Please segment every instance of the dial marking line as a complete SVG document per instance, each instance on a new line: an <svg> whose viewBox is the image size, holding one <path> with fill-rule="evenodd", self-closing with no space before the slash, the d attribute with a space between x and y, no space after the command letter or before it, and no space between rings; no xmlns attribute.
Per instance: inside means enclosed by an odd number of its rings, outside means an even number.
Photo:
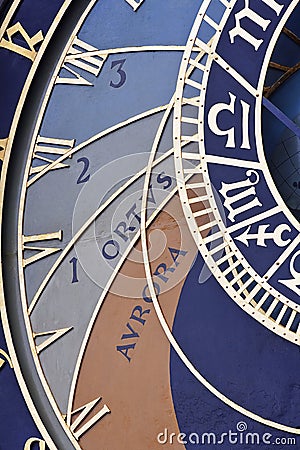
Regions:
<svg viewBox="0 0 300 450"><path fill-rule="evenodd" d="M131 242L134 243L128 247L115 269L108 284L106 285L104 290L94 311L81 346L74 373L69 396L67 416L67 421L71 419L71 414L75 391L80 368L87 343L95 321L100 310L101 306L105 299L111 284L115 278L119 270L133 246L135 242L134 239L138 240L141 235L141 226ZM146 177L151 175L151 171L161 157L158 159L154 160L165 126L174 107L176 93L175 92L167 107L156 134L155 138L153 142L149 160L148 163L143 172ZM178 186L176 186L146 222L146 227L149 226L159 212L163 210L164 207L168 202L178 191ZM143 210L143 199L146 192L143 190L141 213L142 218L147 213ZM183 104L187 104L195 99L193 98L188 98L183 100ZM198 51L196 61L200 60L203 56L203 53ZM189 140L181 142L182 147L189 144ZM187 72L191 74L194 70L194 67L190 67ZM170 154L174 154L174 147L169 150ZM186 182L193 176L189 174L186 178ZM151 168L149 172L149 165L151 159Z"/></svg>
<svg viewBox="0 0 300 450"><path fill-rule="evenodd" d="M65 62L70 62L75 59L85 59L90 57L99 56L101 57L116 54L129 53L159 51L175 51L184 52L186 46L168 45L156 45L151 46L131 47L125 47L109 49L102 50L88 51L83 54L81 53L69 55L65 57ZM200 50L195 47L194 51Z"/></svg>
<svg viewBox="0 0 300 450"><path fill-rule="evenodd" d="M28 314L31 314L40 296L56 269L73 246L84 232L92 223L104 210L107 207L114 201L116 197L139 178L145 174L148 169L148 166L130 179L116 192L93 214L76 234L61 253L53 266L49 271L47 275L41 284L32 301L28 309ZM59 164L74 153L80 150L87 145L110 133L135 121L162 111L165 110L165 113L158 130L153 146L159 144L160 138L168 118L174 106L175 98L175 93L169 103L169 104L147 111L125 121L99 133L80 144L69 151L56 160L53 165ZM154 167L174 153L174 147L153 162L152 168ZM200 52L197 56L196 61L200 60L204 54ZM189 67L188 72L190 75L195 69L194 67ZM189 141L180 142L182 147L189 144ZM182 104L185 104L192 100L192 98L187 98L185 102L185 98ZM39 173L40 176L48 170L49 166L44 171Z"/></svg>
<svg viewBox="0 0 300 450"><path fill-rule="evenodd" d="M259 91L255 88L238 72L225 61L216 51L212 51L210 45L204 42L197 38L197 46L204 51L204 53L208 55L208 59L216 63L226 72L230 74L233 78L237 80L239 84L243 86L247 91L255 97L260 96Z"/></svg>
<svg viewBox="0 0 300 450"><path fill-rule="evenodd" d="M264 277L271 278L275 273L291 254L295 249L300 242L300 232L296 237L283 252L279 257L268 270L265 274Z"/></svg>
<svg viewBox="0 0 300 450"><path fill-rule="evenodd" d="M95 135L83 142L74 147L51 163L47 167L37 174L32 178L28 180L27 184L27 188L48 172L54 169L58 165L65 161L67 158L71 158L74 154L96 141L122 128L127 126L136 121L138 121L150 116L164 111L168 108L169 104L166 104L152 109L132 117L109 128ZM188 102L193 100L193 98L188 98L182 102L184 104L188 104ZM184 142L183 145L187 145Z"/></svg>
<svg viewBox="0 0 300 450"><path fill-rule="evenodd" d="M259 221L272 216L281 212L282 212L282 210L279 205L275 207L260 214L258 214L250 218L243 221L227 227L226 229L222 230L204 238L205 243L208 243L213 241L219 238L224 236L225 232L229 234L239 230L240 229L248 226L249 225L256 223ZM224 224L223 226L223 227L225 228Z"/></svg>
<svg viewBox="0 0 300 450"><path fill-rule="evenodd" d="M96 210L77 232L66 246L57 259L54 264L48 272L45 278L40 285L30 304L28 308L28 314L30 315L35 307L43 291L56 270L61 263L65 257L81 236L93 222L117 197L136 181L146 173L147 168L145 167L139 172L131 178L115 192L110 196L108 200ZM153 166L154 167L158 165L169 157L174 153L174 149L172 148L155 160ZM182 144L185 145L189 145L189 141Z"/></svg>
<svg viewBox="0 0 300 450"><path fill-rule="evenodd" d="M73 400L81 363L90 334L95 320L108 291L109 287L106 285L101 297L91 319L84 338L81 347L74 371L72 383L71 384L69 398L67 412L67 423L71 421L71 417ZM153 144L158 146L160 139L159 132L161 135L171 111L173 110L175 96L174 94L166 110L157 134L155 144ZM40 294L41 293L59 264L58 259L55 264L42 284L39 289ZM173 148L166 154L154 161L152 167L154 167L169 156L175 152ZM143 175L147 169L146 167L141 173L134 176L134 180ZM60 256L60 261L69 250L66 248ZM123 186L125 190L133 181L131 179ZM86 228L95 220L95 213L87 225ZM113 276L111 278L111 282L114 280L117 268L115 268ZM76 238L79 239L79 233L71 240L74 242ZM185 142L181 142L182 146L188 145L189 141ZM37 291L35 303L36 303L40 295ZM162 203L159 210L155 210L157 214L164 206ZM186 103L193 100L192 98L187 98ZM176 186L172 196L178 191ZM124 261L121 260L119 263L121 267ZM139 232L135 237L139 239ZM199 53L198 58L202 57L201 53ZM170 200L167 196L166 203ZM130 247L126 250L130 252L131 248ZM191 179L189 175L186 180ZM119 195L119 191L115 196ZM185 104L185 99L182 103ZM190 71L194 70L192 67ZM132 240L133 244L134 246L134 240ZM99 210L97 214L100 214ZM123 254L126 256L126 252ZM69 246L71 248L70 243ZM33 310L34 305L32 307Z"/></svg>
<svg viewBox="0 0 300 450"><path fill-rule="evenodd" d="M216 63L225 71L227 72L254 97L260 97L261 95L259 91L255 88L238 72L227 63L220 55L215 52L211 56Z"/></svg>
<svg viewBox="0 0 300 450"><path fill-rule="evenodd" d="M57 259L54 264L48 272L45 278L41 284L34 297L28 309L28 314L31 315L38 301L40 296L43 291L56 270L59 266L65 257L71 249L76 243L80 237L87 229L97 218L115 199L138 179L143 176L146 172L146 167L128 180L115 192L110 196L108 200L95 211L87 220L77 232L66 246ZM169 150L155 161L153 167L157 166L159 164L166 159L172 155L174 151L173 148Z"/></svg>
<svg viewBox="0 0 300 450"><path fill-rule="evenodd" d="M143 119L152 115L154 115L167 109L169 105L162 105L132 117L124 121L112 126L101 132L95 135L83 142L74 147L57 159L50 164L44 169L32 178L28 180L27 184L27 188L44 175L62 162L71 157L76 153L92 143L132 123Z"/></svg>
<svg viewBox="0 0 300 450"><path fill-rule="evenodd" d="M199 372L188 359L175 339L165 320L163 313L161 310L151 276L151 271L148 258L147 240L143 240L143 248L144 260L150 294L155 308L164 330L172 346L187 367L200 382L221 400L231 407L245 415L261 423L282 430L300 434L300 429L277 423L259 416L237 404L225 396L211 385ZM182 167L180 141L180 129L178 125L174 124L174 129L178 136L175 148L175 159L176 171L180 174L178 177L178 185L183 187L184 183L183 176L185 172ZM253 95L259 99L259 93L249 83L244 80L227 65L225 61L220 58L219 62L220 66L230 74ZM188 200L187 193L181 189L180 195L184 208L185 216L192 216L189 207L185 207L184 204L188 205ZM191 231L194 235L197 243L197 224L191 219L189 223ZM182 96L184 83L178 80L177 91L178 100ZM183 60L180 70L180 76L184 79L186 69L186 65ZM180 118L181 110L181 106L179 101L175 106L175 115ZM196 33L193 25L189 40L192 41ZM212 258L209 257L209 252L205 252L207 257L206 263L213 263ZM203 16L205 2L203 2L203 9L200 8L199 15ZM184 55L188 61L190 53L187 49ZM226 235L219 233L221 238L224 240ZM252 313L249 308L245 308L248 314ZM199 235L199 242L204 242ZM263 322L260 318L256 317L261 323ZM211 52L211 59L215 55ZM217 275L222 275L219 270ZM216 59L220 56L216 54ZM280 336L284 333L278 333ZM201 22L198 27L200 29Z"/></svg>
<svg viewBox="0 0 300 450"><path fill-rule="evenodd" d="M141 236L141 225L136 234L130 242L127 248L120 259L103 291L97 304L94 310L82 342L76 363L70 388L67 410L67 423L70 423L71 419L72 407L74 400L75 391L83 358L90 335L97 317L111 285L127 256L133 247L136 237L136 241ZM165 126L174 106L174 96L173 96L166 110L158 128L152 148L151 153L155 145L157 149L163 133ZM148 164L144 169L143 174L146 178L149 168L149 161ZM146 215L146 211L143 213L143 203L142 201L141 212L141 216ZM156 209L152 216L157 212L161 211L161 207ZM172 155L174 152L174 148L170 149ZM152 160L152 169L154 166L155 161ZM142 199L144 195L144 190L143 192ZM173 188L177 190L177 187Z"/></svg>
<svg viewBox="0 0 300 450"><path fill-rule="evenodd" d="M260 162L255 162L247 160L242 160L240 159L223 157L215 155L208 155L206 154L204 158L207 163L212 163L217 164L228 165L236 167L242 167L259 170L263 170Z"/></svg>
<svg viewBox="0 0 300 450"><path fill-rule="evenodd" d="M115 279L118 275L118 272L131 251L140 238L141 230L139 229L130 242L128 246L122 255L122 257L114 269L112 274L104 288L102 293L96 306L86 332L78 358L76 365L78 368L78 372L74 371L74 386L70 389L74 392L70 394L69 401L68 411L67 416L71 410L71 406L73 402L73 398L75 390L75 387L77 383L77 378L79 374L80 365L84 354L86 345L93 327L95 321L102 305L103 304L111 286ZM157 216L178 191L176 186L168 195L155 211L151 215L146 222L146 226L148 230L149 227Z"/></svg>

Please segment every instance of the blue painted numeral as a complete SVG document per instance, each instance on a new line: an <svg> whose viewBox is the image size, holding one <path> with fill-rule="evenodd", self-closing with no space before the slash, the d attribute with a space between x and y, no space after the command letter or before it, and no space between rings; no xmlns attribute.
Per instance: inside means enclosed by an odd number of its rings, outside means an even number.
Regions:
<svg viewBox="0 0 300 450"><path fill-rule="evenodd" d="M75 283L79 281L78 278L77 271L77 267L78 259L75 257L74 257L69 261L72 265L72 283Z"/></svg>
<svg viewBox="0 0 300 450"><path fill-rule="evenodd" d="M90 174L89 174L86 176L85 176L89 168L90 163L88 158L84 157L82 157L77 160L78 163L83 163L83 167L82 171L77 180L77 184L86 183L90 178Z"/></svg>
<svg viewBox="0 0 300 450"><path fill-rule="evenodd" d="M126 77L127 79L126 73L123 69L123 66L126 60L127 59L123 59L121 60L117 60L112 62L111 67L111 69L117 68L117 72L120 78L118 82L116 83L115 84L112 80L110 83L110 86L114 88L119 88L124 85L125 81L126 83Z"/></svg>

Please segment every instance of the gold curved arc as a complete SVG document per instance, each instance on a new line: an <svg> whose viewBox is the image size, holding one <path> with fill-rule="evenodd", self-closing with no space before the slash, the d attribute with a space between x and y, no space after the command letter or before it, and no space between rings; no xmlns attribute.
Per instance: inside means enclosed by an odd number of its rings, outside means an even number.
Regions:
<svg viewBox="0 0 300 450"><path fill-rule="evenodd" d="M103 303L110 288L119 271L130 252L140 237L141 233L141 229L139 229L134 237L130 242L123 254L122 257L116 266L101 295L92 315L83 340L78 357L71 385L68 404L67 423L70 422L71 418L72 406L77 382L82 361L87 344L96 319ZM174 101L174 96L173 96L166 110L158 128L153 145L157 149L162 136L162 134L168 119L173 109ZM177 187L175 187L148 219L146 226L149 227L154 219L169 201L177 192ZM157 161L166 155L171 156L175 150L172 148L164 155L152 162L152 168L157 165ZM143 175L145 175L149 169L149 163L143 170Z"/></svg>
<svg viewBox="0 0 300 450"><path fill-rule="evenodd" d="M108 200L96 210L92 216L88 219L67 245L47 274L47 275L41 284L32 301L28 309L28 314L31 314L43 290L66 255L81 236L92 223L111 203L135 181L146 173L147 167L146 167L132 177L114 193L110 196ZM80 150L87 145L112 132L133 122L155 114L167 109L168 109L173 99L172 99L169 105L165 105L148 111L125 121L94 136L78 146L69 151L73 153ZM172 154L174 150L172 148L155 160L153 167L158 165ZM183 147L189 143L187 142L182 142ZM63 158L65 158L64 154Z"/></svg>
<svg viewBox="0 0 300 450"><path fill-rule="evenodd" d="M73 0L65 0L59 12L55 18L39 50L31 68L24 87L20 96L9 137L8 145L6 149L3 168L6 175L10 155L16 129L21 113L24 102L29 90L30 85L39 63L44 52L45 48L67 9ZM21 208L20 206L18 221L19 239L18 255L19 277L22 303L23 313L29 344L34 350L33 339L28 331L31 330L30 325L29 316L26 314L27 310L24 277L22 262L22 248L20 240L23 218L25 197L26 197L26 182L24 179L20 199ZM44 391L48 398L51 405L52 409L69 440L76 450L80 450L80 446L63 419L62 415L53 397L52 393L41 369L38 358L36 353L32 352L33 357L37 373L41 381ZM33 416L44 439L51 450L57 450L47 430L40 420L34 406L30 407L34 412ZM35 137L44 111L45 104L46 104L55 79L55 72L45 94L41 109L42 113L39 114L34 132ZM73 39L73 35L80 27L97 0L91 0L76 25L69 40ZM20 372L19 378L19 382L21 389L25 388L27 393L26 401L31 401L30 396L20 369L18 368ZM25 173L27 173L31 162L27 160ZM64 51L61 56L61 61L70 44L67 44ZM4 320L8 328L8 318L4 316ZM33 149L31 144L30 154ZM3 192L0 197L3 199ZM0 206L2 212L2 202ZM5 186L1 184L2 189Z"/></svg>
<svg viewBox="0 0 300 450"><path fill-rule="evenodd" d="M165 110L169 105L163 105L158 107L154 108L132 117L109 128L101 132L96 134L90 138L69 150L50 164L31 179L27 183L27 188L33 184L44 175L52 169L53 169L68 158L72 157L73 155L92 143L126 126L150 116L156 114Z"/></svg>
<svg viewBox="0 0 300 450"><path fill-rule="evenodd" d="M146 171L146 168L144 168L126 182L115 192L106 200L104 204L95 211L86 221L73 237L61 253L57 259L54 264L48 272L45 278L41 284L32 301L28 309L28 314L31 315L38 301L40 296L51 278L65 257L81 236L87 229L108 206L123 192L132 184L141 177L143 176ZM173 149L171 149L163 155L157 159L155 166L162 162L167 158L173 153Z"/></svg>
<svg viewBox="0 0 300 450"><path fill-rule="evenodd" d="M10 157L17 126L19 121L23 105L28 94L31 83L39 65L42 57L49 43L52 36L71 3L73 0L65 0L53 21L43 41L35 59L32 64L21 92L12 122L7 140L2 169L0 185L0 218L3 214L4 185ZM2 270L0 270L0 283L1 289L0 296L1 318L6 341L16 376L23 396L35 423L41 434L47 443L50 450L57 450L55 445L45 426L42 422L38 412L34 404L22 373L14 347L4 299L3 280ZM15 1L8 13L4 22L3 28L7 26L14 14L21 1ZM75 448L78 448L77 444L71 435L68 435ZM62 427L65 427L64 421L61 422ZM60 420L59 414L56 414L59 420ZM6 31L1 28L1 32Z"/></svg>
<svg viewBox="0 0 300 450"><path fill-rule="evenodd" d="M0 39L1 39L6 31L7 28L9 23L16 11L16 10L22 1L23 0L15 0L9 9L8 13L7 13L0 29Z"/></svg>
<svg viewBox="0 0 300 450"><path fill-rule="evenodd" d="M209 254L208 250L204 250L205 245L210 242L218 238L222 238L229 246L233 247L236 256L240 261L242 267L247 269L247 274L254 279L257 276L252 268L248 266L246 261L242 262L241 253L237 248L230 237L230 233L239 228L256 222L258 220L280 213L283 208L282 202L278 201L278 206L275 207L250 219L228 227L225 227L217 209L216 208L215 217L219 230L203 240L197 226L190 209L186 192L181 189L180 194L183 204L184 212L189 224L190 229L197 238L197 242L206 244L198 248L209 261L210 265L215 268L213 272L216 277L224 283L228 284L226 278L220 270L216 261ZM285 328L269 319L262 311L251 308L252 302L247 302L241 294L240 290L236 296L236 290L230 285L229 293L234 301L248 313L263 325L280 336L292 342L297 345L300 345L300 341L298 333ZM277 297L279 293L266 282L266 274L258 280L255 280L257 284L257 289L253 289L251 295L254 296L258 293L259 289L264 289L270 296ZM175 163L177 170L179 182L182 183L183 172L183 168L179 154L184 160L184 155L181 151L179 143L181 139L177 139L177 146L175 149L176 156ZM255 96L256 102L256 137L258 141L258 150L262 144L259 141L261 134L257 132L259 125L257 122L260 115L261 95ZM205 91L200 91L201 105L199 105L199 128L198 132L199 136L204 133L200 125L203 123L203 107L205 100ZM206 155L203 143L199 142L200 155L202 156L203 174L208 172L207 164L212 158ZM214 197L211 189L208 185L207 194L211 208L215 208ZM295 6L296 1L291 4L291 5L281 20L281 24L288 17ZM184 70L187 71L187 63L181 65L180 80L184 80ZM176 112L175 116L180 117L181 111L181 107L180 102L176 102L175 107ZM174 123L174 129L178 136L180 136L180 122ZM284 304L292 303L290 300L281 295L280 302ZM262 75L258 83L257 92L262 92ZM216 41L213 46L209 46L211 55L215 55ZM260 156L259 164L255 167L263 169L262 160ZM276 34L281 28L280 23L272 39L277 38ZM211 63L208 58L206 67L208 73ZM297 311L298 306L293 302L291 308ZM184 81L177 84L182 91ZM269 55L270 47L266 53L265 62ZM215 157L212 161L217 163L220 158ZM234 166L237 163L233 160L231 160ZM187 56L184 61L189 61ZM207 72L203 77L208 77ZM209 47L205 43L203 47ZM241 167L246 166L242 162ZM276 262L282 262L282 258ZM180 96L180 92L178 92L178 99ZM283 253L285 254L290 250L287 250ZM193 42L189 42L191 47ZM280 267L276 264L275 268ZM234 77L234 73L230 73Z"/></svg>
<svg viewBox="0 0 300 450"><path fill-rule="evenodd" d="M11 359L7 352L6 352L2 349L0 349L0 355L2 355L5 359L4 361L4 359L0 357L0 369L5 362L6 359L9 364L11 368L13 368L13 364Z"/></svg>
<svg viewBox="0 0 300 450"><path fill-rule="evenodd" d="M147 279L149 291L153 302L154 307L163 329L173 348L182 361L199 382L201 382L210 392L227 405L244 415L256 421L273 428L279 429L283 431L300 435L300 429L275 422L260 416L234 402L218 390L198 371L185 354L174 337L167 323L160 306L156 293L152 277L148 252L146 232L146 217L145 213L147 205L147 197L150 180L151 160L155 157L152 154L149 159L149 169L146 174L143 192L141 222L141 231L142 249L144 261L145 271ZM190 39L192 42L195 38L195 31L199 28L210 2L209 0L204 0L200 8L198 16L191 32ZM175 142L175 162L178 157L178 148L180 151L180 142ZM232 9L232 5L237 1L233 0L227 7L227 13L229 8ZM180 97L181 91L180 83L178 83L179 87L176 97ZM180 117L180 111L177 109L175 116ZM187 68L187 64L183 61L182 66ZM182 79L182 71L178 77ZM188 198L184 196L184 202ZM187 56L185 62L189 59ZM188 47L187 49L187 55L188 57Z"/></svg>
<svg viewBox="0 0 300 450"><path fill-rule="evenodd" d="M111 276L106 284L94 310L93 314L91 318L84 337L78 357L71 387L68 405L67 420L67 424L71 417L71 412L75 390L79 373L81 363L85 350L88 340L92 331L93 326L102 305L103 304L111 286L128 255L129 255L134 246L138 241L140 237L140 230L138 230L136 234L132 239L130 243L122 255ZM176 186L164 200L159 206L151 215L148 219L146 224L147 228L148 228L157 216L174 195L177 193L178 190Z"/></svg>
<svg viewBox="0 0 300 450"><path fill-rule="evenodd" d="M142 46L113 48L109 49L90 51L84 53L84 58L92 57L97 56L107 56L116 54L129 53L145 52L168 51L177 51L182 52L185 50L185 46L167 45L153 45L151 46ZM82 55L79 53L78 55L74 54L69 58L72 60L77 59L81 59ZM66 62L68 62L68 55L66 58Z"/></svg>

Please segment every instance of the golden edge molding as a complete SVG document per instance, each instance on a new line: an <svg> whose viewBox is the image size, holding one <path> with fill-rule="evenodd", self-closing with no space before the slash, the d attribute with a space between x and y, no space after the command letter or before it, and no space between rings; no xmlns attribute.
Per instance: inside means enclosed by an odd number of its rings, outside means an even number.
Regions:
<svg viewBox="0 0 300 450"><path fill-rule="evenodd" d="M1 27L0 28L0 39L2 38L7 28L9 23L13 16L17 8L21 2L21 0L15 0L11 6L7 14L6 15Z"/></svg>
<svg viewBox="0 0 300 450"><path fill-rule="evenodd" d="M231 68L226 66L226 70L256 98L255 115L255 135L257 143L259 160L259 164L263 170L263 165L266 164L263 152L263 147L261 133L261 99L266 70L274 47L283 26L297 4L297 0L293 0L280 21L270 43L266 53L264 63L256 90L240 76L236 76L236 72ZM237 296L235 291L232 288L229 292L236 303L257 320L265 326L284 338L289 340L297 345L300 345L299 337L294 333L280 327L276 323L274 331L274 322L266 320L266 314L262 314L259 308L255 310L252 305L246 303L244 299ZM207 244L216 238L216 234L208 237L203 240L199 231L195 220L191 212L187 195L186 190L181 190L180 192L186 218L188 221L190 229L197 241L197 245L212 268L215 276L223 278L223 276L212 257L200 247L203 243ZM263 214L276 214L284 210L297 230L299 225L294 217L285 207L283 201L276 188L270 174L264 171L264 174L270 185L276 199L278 206ZM228 246L234 249L236 255L241 262L242 256L232 240L227 236L227 232L235 229L234 225L225 230L222 220L218 211L215 211L215 218L220 230L217 234L224 239ZM269 278L278 265L276 264L288 257L300 240L300 236L297 236L280 257L265 275ZM178 139L175 151L175 163L179 174L178 179L183 183L183 171L182 160L185 158L180 149L180 139ZM206 49L209 56L207 63L207 67L209 67L213 58L224 68L224 61L216 53L216 43L212 48L206 45ZM199 142L202 171L204 173L208 173L208 168L207 163L212 159L205 154L205 150L203 142ZM201 108L205 101L205 93L203 90L199 96L203 98L199 106L199 137L203 132L203 118ZM260 285L274 296L278 296L278 292L269 286L261 277L260 283L257 284L258 289ZM299 306L281 294L280 301L297 311ZM209 183L206 189L211 208L216 206L213 200L214 196ZM176 116L181 117L180 103L175 104ZM256 276L254 271L248 264L247 269L253 280ZM180 135L180 119L175 125L175 129L178 135ZM182 81L177 84L182 91L184 81ZM184 69L182 69L181 79L185 80L184 73ZM203 77L207 78L207 72ZM231 159L231 165L235 161ZM215 158L212 162L217 162ZM190 46L193 45L191 40ZM224 163L221 159L219 162ZM240 165L244 165L243 161ZM254 163L250 164L254 167Z"/></svg>
<svg viewBox="0 0 300 450"><path fill-rule="evenodd" d="M8 25L21 2L21 0L15 0L9 9L9 10L6 15L0 28L0 42L5 32L8 27ZM8 137L7 137L2 136L0 140L0 159L3 164L6 148L8 144ZM1 181L3 178L3 168L2 171L0 175L0 193L1 191ZM1 295L0 297L0 310L1 308Z"/></svg>
<svg viewBox="0 0 300 450"><path fill-rule="evenodd" d="M7 142L3 158L3 163L0 184L0 218L2 219L3 209L4 188L7 171L13 143L17 127L25 100L32 82L33 78L51 38L64 15L71 4L72 0L65 0L63 4L51 25L47 33L33 62L23 87L15 112L9 134L7 138ZM28 408L36 425L47 444L50 450L58 450L47 431L35 407L22 374L14 348L5 304L4 297L2 265L2 257L0 261L1 266L0 275L0 307L1 317L4 333L10 356L19 385ZM7 28L9 23L21 1L17 0L12 5L7 14L0 31L0 38L2 37ZM93 4L87 8L86 15L87 13ZM1 221L0 229L2 233L2 220ZM1 254L1 244L0 242L0 256Z"/></svg>
<svg viewBox="0 0 300 450"><path fill-rule="evenodd" d="M69 49L74 39L89 13L98 0L91 0L75 26L58 61L49 84L37 118L35 127L27 160L20 199L20 205L18 220L18 262L21 297L23 311L23 315L27 332L27 336L32 350L32 354L37 372L49 401L56 416L70 441L76 450L82 450L74 435L64 420L64 416L59 409L44 375L37 353L32 332L26 296L23 261L22 236L21 232L23 223L24 208L27 186L27 178L26 176L29 172L34 146L38 133L51 93L59 72L60 71ZM56 450L55 446L51 447L48 443L50 450ZM68 0L68 4L71 4L72 0Z"/></svg>

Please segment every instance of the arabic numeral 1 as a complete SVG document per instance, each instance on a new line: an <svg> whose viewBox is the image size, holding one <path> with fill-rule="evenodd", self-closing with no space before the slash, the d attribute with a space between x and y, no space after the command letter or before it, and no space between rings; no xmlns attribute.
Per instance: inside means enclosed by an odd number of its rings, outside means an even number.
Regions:
<svg viewBox="0 0 300 450"><path fill-rule="evenodd" d="M78 274L77 270L78 260L76 257L73 257L69 262L71 265L72 263L72 283L77 283L79 281L78 278Z"/></svg>

